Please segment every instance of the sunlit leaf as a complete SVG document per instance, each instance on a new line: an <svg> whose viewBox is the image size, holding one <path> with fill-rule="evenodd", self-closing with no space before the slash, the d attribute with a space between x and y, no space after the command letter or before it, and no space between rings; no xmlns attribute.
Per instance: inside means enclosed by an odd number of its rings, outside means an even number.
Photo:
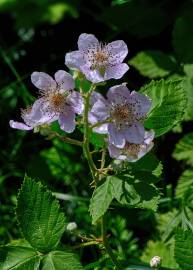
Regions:
<svg viewBox="0 0 193 270"><path fill-rule="evenodd" d="M173 59L168 55L160 51L153 51L148 50L150 51L144 51L140 52L135 56L131 59L129 60L129 64L137 69L141 75L151 78L156 78L163 77L168 75L173 71L175 70L176 66L176 65Z"/></svg>
<svg viewBox="0 0 193 270"><path fill-rule="evenodd" d="M144 262L149 263L152 257L156 256L160 256L162 259L162 267L168 267L169 269L173 269L177 270L178 268L178 266L174 258L174 243L172 242L167 244L160 241L154 242L150 240L150 242L149 240L147 246L145 249L142 255L141 260Z"/></svg>
<svg viewBox="0 0 193 270"><path fill-rule="evenodd" d="M179 265L181 269L186 270L188 270L193 269L193 235L192 231L187 231L179 230L176 232L175 239L175 257L176 261Z"/></svg>
<svg viewBox="0 0 193 270"><path fill-rule="evenodd" d="M181 139L180 140L176 145L175 149L173 153L173 157L178 160L182 160L186 162L188 164L192 165L193 163L193 133L188 133Z"/></svg>
<svg viewBox="0 0 193 270"><path fill-rule="evenodd" d="M161 80L159 81L153 81L143 87L140 91L145 94L149 96L152 100L153 105L148 117L145 123L146 128L150 129L154 129L156 136L159 136L167 132L183 119L185 108L187 103L187 99L185 91L183 87L183 83L181 80L167 81Z"/></svg>
<svg viewBox="0 0 193 270"><path fill-rule="evenodd" d="M75 254L62 251L52 251L45 256L42 262L42 270L62 270L66 269L71 270L83 270L83 269L79 261L75 255Z"/></svg>
<svg viewBox="0 0 193 270"><path fill-rule="evenodd" d="M40 261L40 257L35 250L32 249L32 248L20 246L13 246L9 245L0 248L0 269L5 270L37 270L39 269Z"/></svg>
<svg viewBox="0 0 193 270"><path fill-rule="evenodd" d="M24 181L18 196L18 200L17 207L16 211L18 220L23 234L25 238L33 247L39 251L46 252L51 250L55 248L59 242L65 228L65 221L64 214L60 210L58 201L52 196L51 192L47 191L45 187L42 186L40 182L36 182L28 177L25 177Z"/></svg>

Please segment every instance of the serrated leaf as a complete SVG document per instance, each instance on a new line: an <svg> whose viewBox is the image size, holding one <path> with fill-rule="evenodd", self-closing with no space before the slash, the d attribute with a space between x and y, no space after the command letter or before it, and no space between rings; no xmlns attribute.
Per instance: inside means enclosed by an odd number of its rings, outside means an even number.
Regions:
<svg viewBox="0 0 193 270"><path fill-rule="evenodd" d="M193 64L188 64L184 65L184 72L187 76L184 79L184 88L186 92L187 96L187 105L184 118L185 118L186 121L193 120Z"/></svg>
<svg viewBox="0 0 193 270"><path fill-rule="evenodd" d="M173 46L174 48L176 53L181 61L185 63L193 63L193 52L192 48L193 38L193 27L192 29L193 20L192 13L193 9L190 11L187 10L188 14L184 14L176 20L174 27L173 34Z"/></svg>
<svg viewBox="0 0 193 270"><path fill-rule="evenodd" d="M149 209L156 212L159 201L160 195L160 194L158 190L153 184L149 183L146 180L146 174L140 173L142 174L138 174L136 173L132 175L127 174L121 175L118 176L119 182L119 184L117 179L116 182L116 188L114 188L114 196L117 200L119 202L128 206L129 207L145 209Z"/></svg>
<svg viewBox="0 0 193 270"><path fill-rule="evenodd" d="M184 199L190 192L190 190L193 191L193 168L191 168L183 172L178 181L176 189L176 197L182 199Z"/></svg>
<svg viewBox="0 0 193 270"><path fill-rule="evenodd" d="M159 190L152 184L149 185L144 182L140 182L142 183L136 183L135 187L137 192L140 196L140 201L138 205L137 206L138 208L147 209L154 211L156 211L158 207L160 196Z"/></svg>
<svg viewBox="0 0 193 270"><path fill-rule="evenodd" d="M60 210L59 204L57 200L52 196L51 192L47 191L40 182L36 182L28 177L25 178L18 196L18 201L16 211L18 220L23 234L26 240L36 249L41 252L47 252L55 248L59 242L65 228L65 221L64 214Z"/></svg>
<svg viewBox="0 0 193 270"><path fill-rule="evenodd" d="M36 251L31 248L20 246L13 246L7 245L9 246L4 246L0 248L0 269L3 270L37 270L39 269L40 261L40 257L36 252Z"/></svg>
<svg viewBox="0 0 193 270"><path fill-rule="evenodd" d="M173 153L173 157L177 160L182 160L186 162L188 164L192 165L193 163L193 133L188 133L177 143L175 149Z"/></svg>
<svg viewBox="0 0 193 270"><path fill-rule="evenodd" d="M169 131L178 123L183 119L185 109L187 102L186 94L183 87L183 83L181 80L169 81L159 80L161 81L153 81L143 87L140 91L141 92L147 95L152 99L153 105L148 117L148 118L145 122L145 127L149 129L154 129L155 133L157 137Z"/></svg>
<svg viewBox="0 0 193 270"><path fill-rule="evenodd" d="M170 269L178 269L178 266L175 260L174 255L174 244L175 243L171 242L167 244L160 241L154 242L150 240L150 242L149 240L147 246L145 249L141 257L141 260L144 262L149 263L152 257L156 256L160 256L162 259L162 268L167 267Z"/></svg>
<svg viewBox="0 0 193 270"><path fill-rule="evenodd" d="M104 183L97 187L94 192L90 202L90 211L92 218L92 222L95 223L107 210L109 206L113 199L116 199L118 202L131 208L137 208L148 209L156 211L159 201L160 195L158 190L153 184L149 184L146 180L145 175L135 175L123 174L125 175L108 176Z"/></svg>
<svg viewBox="0 0 193 270"><path fill-rule="evenodd" d="M125 181L125 179L126 177L117 178L119 177L111 177L111 181L113 189L113 195L116 200L120 203L125 205L129 205L131 207L137 205L140 201L140 196L137 192L133 183L133 177L128 176L129 180L127 179L129 181Z"/></svg>
<svg viewBox="0 0 193 270"><path fill-rule="evenodd" d="M135 56L133 58L129 60L129 64L137 69L141 75L142 75L149 78L156 78L163 77L168 75L173 71L175 70L176 66L176 65L173 59L168 55L160 51L146 50L148 51L144 51L140 52Z"/></svg>
<svg viewBox="0 0 193 270"><path fill-rule="evenodd" d="M181 221L181 215L180 211L177 211L177 209L173 209L172 211L165 213L162 214L158 213L156 217L158 224L158 229L160 233L162 241L165 242L172 236L172 234L174 231L179 225Z"/></svg>
<svg viewBox="0 0 193 270"><path fill-rule="evenodd" d="M162 173L163 167L162 163L158 160L156 156L151 153L149 153L147 154L136 162L135 163L131 163L130 166L133 172L136 173L144 173L148 174L148 177L146 179L146 181L155 183L156 182L161 179L160 178Z"/></svg>
<svg viewBox="0 0 193 270"><path fill-rule="evenodd" d="M77 258L75 254L62 251L53 251L44 257L44 258L42 262L42 270L83 270L83 268Z"/></svg>
<svg viewBox="0 0 193 270"><path fill-rule="evenodd" d="M95 223L107 210L110 204L113 199L113 194L112 189L111 178L109 177L108 176L106 180L103 184L96 188L94 192L90 201L90 205L89 210L92 217L92 222Z"/></svg>
<svg viewBox="0 0 193 270"><path fill-rule="evenodd" d="M184 270L188 270L193 269L193 235L192 231L184 231L181 229L180 229L176 232L175 239L175 258L177 263L179 264L180 268Z"/></svg>

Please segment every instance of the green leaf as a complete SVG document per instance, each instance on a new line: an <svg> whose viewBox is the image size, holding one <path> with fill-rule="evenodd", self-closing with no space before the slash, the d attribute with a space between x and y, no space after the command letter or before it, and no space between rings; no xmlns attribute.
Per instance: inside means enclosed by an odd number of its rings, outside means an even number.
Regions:
<svg viewBox="0 0 193 270"><path fill-rule="evenodd" d="M147 95L152 99L153 105L148 117L148 118L145 122L145 127L149 129L154 129L155 133L157 137L169 131L178 123L183 119L185 109L187 102L186 94L183 87L183 83L181 80L169 81L159 80L161 81L153 81L143 87L140 91L141 92Z"/></svg>
<svg viewBox="0 0 193 270"><path fill-rule="evenodd" d="M95 147L96 150L98 150L103 147L104 147L105 143L105 135L103 134L99 134L92 132L90 136L90 140L91 144Z"/></svg>
<svg viewBox="0 0 193 270"><path fill-rule="evenodd" d="M31 248L20 246L15 246L7 245L9 246L4 246L0 248L0 269L5 270L37 270L39 269L40 261L41 257L36 253L36 251Z"/></svg>
<svg viewBox="0 0 193 270"><path fill-rule="evenodd" d="M179 265L181 269L186 270L188 270L193 269L193 235L192 231L184 231L181 229L179 229L176 234L175 237L175 257L176 261Z"/></svg>
<svg viewBox="0 0 193 270"><path fill-rule="evenodd" d="M34 181L28 177L25 178L18 196L18 201L16 211L18 220L24 236L27 241L36 249L41 252L47 252L55 248L59 242L65 228L65 221L64 214L60 210L59 204L57 200L52 196L51 192L47 191L45 187L39 182Z"/></svg>
<svg viewBox="0 0 193 270"><path fill-rule="evenodd" d="M172 211L165 213L158 213L157 212L156 217L158 224L158 228L161 238L162 241L165 242L171 237L175 229L180 225L181 219L181 212L176 209L172 209Z"/></svg>
<svg viewBox="0 0 193 270"><path fill-rule="evenodd" d="M133 58L129 60L129 64L136 68L139 72L142 75L149 78L157 78L166 76L176 69L176 65L173 59L168 55L160 51L146 50L148 51L144 51L140 52L135 56Z"/></svg>
<svg viewBox="0 0 193 270"><path fill-rule="evenodd" d="M193 163L193 133L188 133L178 142L173 153L173 157L177 160L182 160L186 162L188 164L192 165Z"/></svg>
<svg viewBox="0 0 193 270"><path fill-rule="evenodd" d="M60 22L66 14L70 14L72 17L77 18L78 16L78 11L71 5L67 3L54 3L49 6L48 6L46 11L43 17L43 20L51 23L52 24L56 24Z"/></svg>
<svg viewBox="0 0 193 270"><path fill-rule="evenodd" d="M188 100L186 109L185 114L185 119L186 121L193 120L193 64L188 64L184 65L184 71L187 76L184 79L184 88L186 92Z"/></svg>
<svg viewBox="0 0 193 270"><path fill-rule="evenodd" d="M176 189L176 197L182 199L183 199L193 191L193 168L191 168L183 172L178 181Z"/></svg>
<svg viewBox="0 0 193 270"><path fill-rule="evenodd" d="M146 180L147 174L145 173L136 173L134 174L128 174L120 175L117 177L112 179L112 184L114 188L113 190L114 198L119 202L129 207L147 209L149 209L156 212L159 201L160 195L158 190L154 185L150 183Z"/></svg>
<svg viewBox="0 0 193 270"><path fill-rule="evenodd" d="M146 174L146 181L154 183L160 180L163 168L163 166L161 162L156 158L156 156L151 153L149 153L147 154L136 162L132 163L130 163L130 167L132 171L133 174L137 174L139 175L143 174L142 178L143 177L144 179L144 174Z"/></svg>
<svg viewBox="0 0 193 270"><path fill-rule="evenodd" d="M152 257L156 256L160 256L162 259L162 268L167 267L170 269L178 269L178 266L175 260L174 255L174 244L173 242L167 243L167 244L160 241L154 242L150 240L147 245L147 246L144 251L141 258L142 261L148 263L148 265Z"/></svg>
<svg viewBox="0 0 193 270"><path fill-rule="evenodd" d="M193 17L192 15L193 9L189 12L188 10L188 14L184 14L176 20L173 33L173 44L175 51L179 58L179 60L185 63L193 63L193 52L192 48L193 40L193 30L192 26L193 22Z"/></svg>
<svg viewBox="0 0 193 270"><path fill-rule="evenodd" d="M130 207L135 206L140 202L140 196L136 190L136 189L133 183L133 177L130 177L128 174L128 177L126 177L120 176L120 178L116 177L111 177L111 181L113 188L113 193L114 197L118 202L122 204L127 205ZM126 178L126 182L125 180Z"/></svg>
<svg viewBox="0 0 193 270"><path fill-rule="evenodd" d="M193 64L185 64L184 67L184 73L189 77L193 77Z"/></svg>
<svg viewBox="0 0 193 270"><path fill-rule="evenodd" d="M84 75L76 71L73 71L73 75L75 78L75 84L77 89L81 89L84 92L88 92L92 84L91 82L86 79Z"/></svg>
<svg viewBox="0 0 193 270"><path fill-rule="evenodd" d="M52 142L53 146L45 149L40 152L40 155L44 160L46 164L43 166L46 167L46 170L49 170L51 175L51 180L53 179L58 180L64 182L68 185L71 185L72 181L74 186L78 184L78 180L81 175L84 175L84 165L80 162L80 158L81 152L80 152L71 145L67 144L65 144L57 139L53 139ZM30 176L33 171L31 172L30 170ZM46 166L47 163L48 169ZM36 157L37 159L37 154ZM34 160L33 163L34 165Z"/></svg>
<svg viewBox="0 0 193 270"><path fill-rule="evenodd" d="M103 21L115 30L119 32L127 32L138 37L142 38L154 35L161 32L166 26L169 22L170 17L168 15L167 10L160 7L160 3L155 3L148 1L141 1L131 0L124 3L103 9L100 19Z"/></svg>
<svg viewBox="0 0 193 270"><path fill-rule="evenodd" d="M62 251L53 251L44 257L44 258L42 262L42 270L79 270L83 270L83 269L75 254Z"/></svg>
<svg viewBox="0 0 193 270"><path fill-rule="evenodd" d="M96 188L91 199L90 204L90 213L92 217L92 222L95 223L107 210L109 206L113 199L116 199L118 202L131 208L137 208L148 209L156 211L159 201L160 194L158 190L153 184L149 184L146 180L146 174L137 174L133 175L125 174L126 175L111 176L107 176L107 179L100 186Z"/></svg>
<svg viewBox="0 0 193 270"><path fill-rule="evenodd" d="M113 199L113 194L112 190L111 177L107 177L106 181L103 184L96 188L93 194L91 199L90 204L89 210L92 217L92 222L95 223L107 210L110 204Z"/></svg>

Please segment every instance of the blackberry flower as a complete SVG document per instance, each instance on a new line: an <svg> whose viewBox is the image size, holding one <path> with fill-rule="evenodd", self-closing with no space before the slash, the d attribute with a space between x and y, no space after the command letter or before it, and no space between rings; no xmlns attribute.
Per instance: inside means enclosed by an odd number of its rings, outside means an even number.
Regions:
<svg viewBox="0 0 193 270"><path fill-rule="evenodd" d="M145 118L147 113L151 106L151 100L145 95L134 91L130 92L126 86L122 84L110 88L107 94L107 100L102 95L98 93L94 93L91 99L91 109L89 115L89 122L95 126L94 131L98 133L108 134L109 138L109 142L120 148L124 147L126 142L137 144L142 143L144 139L145 131L142 123Z"/></svg>
<svg viewBox="0 0 193 270"><path fill-rule="evenodd" d="M73 90L75 86L74 81L71 75L63 70L60 70L55 73L55 80L50 76L43 72L33 72L31 76L31 80L34 85L40 90L40 99L36 100L32 107L22 112L22 117L25 123L16 122L12 120L10 122L10 126L14 128L21 129L29 130L39 125L48 124L54 121L58 120L61 129L69 133L74 131L75 127L75 113L81 114L83 110L83 101L80 93Z"/></svg>
<svg viewBox="0 0 193 270"><path fill-rule="evenodd" d="M114 145L109 143L108 148L110 156L118 160L122 160L132 162L134 162L138 160L144 156L145 154L151 150L154 144L153 141L154 137L154 133L151 129L151 131L145 131L145 134L143 142L140 144L135 144L127 142L126 143L124 147L125 148L118 148Z"/></svg>
<svg viewBox="0 0 193 270"><path fill-rule="evenodd" d="M128 53L128 48L124 41L120 40L115 41L108 44L101 44L98 40L94 35L84 33L79 36L78 43L78 50L71 52L66 54L65 63L69 68L79 70L85 75L88 80L94 83L98 83L104 81L114 78L115 79L119 79L126 73L129 68L127 64L122 63Z"/></svg>

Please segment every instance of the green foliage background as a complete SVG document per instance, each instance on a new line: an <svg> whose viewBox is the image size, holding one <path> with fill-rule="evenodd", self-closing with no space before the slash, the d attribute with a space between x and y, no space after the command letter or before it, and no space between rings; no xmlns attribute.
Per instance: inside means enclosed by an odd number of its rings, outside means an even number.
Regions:
<svg viewBox="0 0 193 270"><path fill-rule="evenodd" d="M39 179L53 192L59 200L61 209L65 214L65 222L61 216L61 224L76 221L80 233L92 236L95 230L100 235L98 225L91 226L111 203L112 206L108 214L108 230L111 235L109 241L117 251L117 257L131 267L125 269L149 269L148 264L151 257L158 254L162 257L163 269L176 269L190 270L193 266L192 255L193 231L193 131L192 127L193 113L193 2L189 0L183 1L161 0L133 0L93 1L74 0L70 1L46 0L0 0L0 95L1 129L0 138L1 148L0 163L0 244L2 245L24 236L33 245L34 238L23 229L21 233L15 216L16 198L25 174L32 178ZM34 70L43 71L53 74L56 70L64 68L64 56L67 51L76 49L76 43L79 33L94 33L100 40L108 41L122 39L126 42L130 51L127 60L130 66L128 73L118 83L127 81L129 90L139 90L149 95L154 100L153 109L146 123L146 128L155 128L156 136L154 152L135 164L124 169L126 177L131 177L133 171L138 172L136 179L131 179L130 184L126 184L126 192L133 195L129 202L138 209L130 209L126 206L127 198L122 196L123 191L116 188L117 181L110 176L93 195L89 184L92 179L80 148L67 145L57 139L51 140L45 139L47 135L11 130L8 123L10 119L20 119L19 108L23 108L33 102L36 91L30 82L30 75ZM85 270L108 270L114 268L102 249L92 247L77 251ZM38 269L40 261L26 243L20 243L21 248L17 256L25 253L34 258L31 263ZM77 235L64 232L60 242L65 246L68 242L72 246L80 240ZM93 147L99 147L102 139L94 134L92 138ZM149 186L153 192L161 191L159 196L145 196L144 190L149 190ZM105 191L107 195L100 205L102 209L98 209L98 196ZM7 253L14 254L15 245L13 241L7 248ZM51 260L56 260L59 265L57 254L51 251ZM80 138L82 133L78 130L73 134L73 138ZM45 258L45 269L49 269L50 258ZM105 92L112 82L100 87ZM50 245L49 252L56 243L57 236ZM89 212L89 199L92 196L90 210L92 219ZM140 261L145 267L135 266ZM58 132L58 125L52 127ZM137 195L132 191L137 190ZM166 118L164 111L168 113ZM44 250L44 246L39 249Z"/></svg>

